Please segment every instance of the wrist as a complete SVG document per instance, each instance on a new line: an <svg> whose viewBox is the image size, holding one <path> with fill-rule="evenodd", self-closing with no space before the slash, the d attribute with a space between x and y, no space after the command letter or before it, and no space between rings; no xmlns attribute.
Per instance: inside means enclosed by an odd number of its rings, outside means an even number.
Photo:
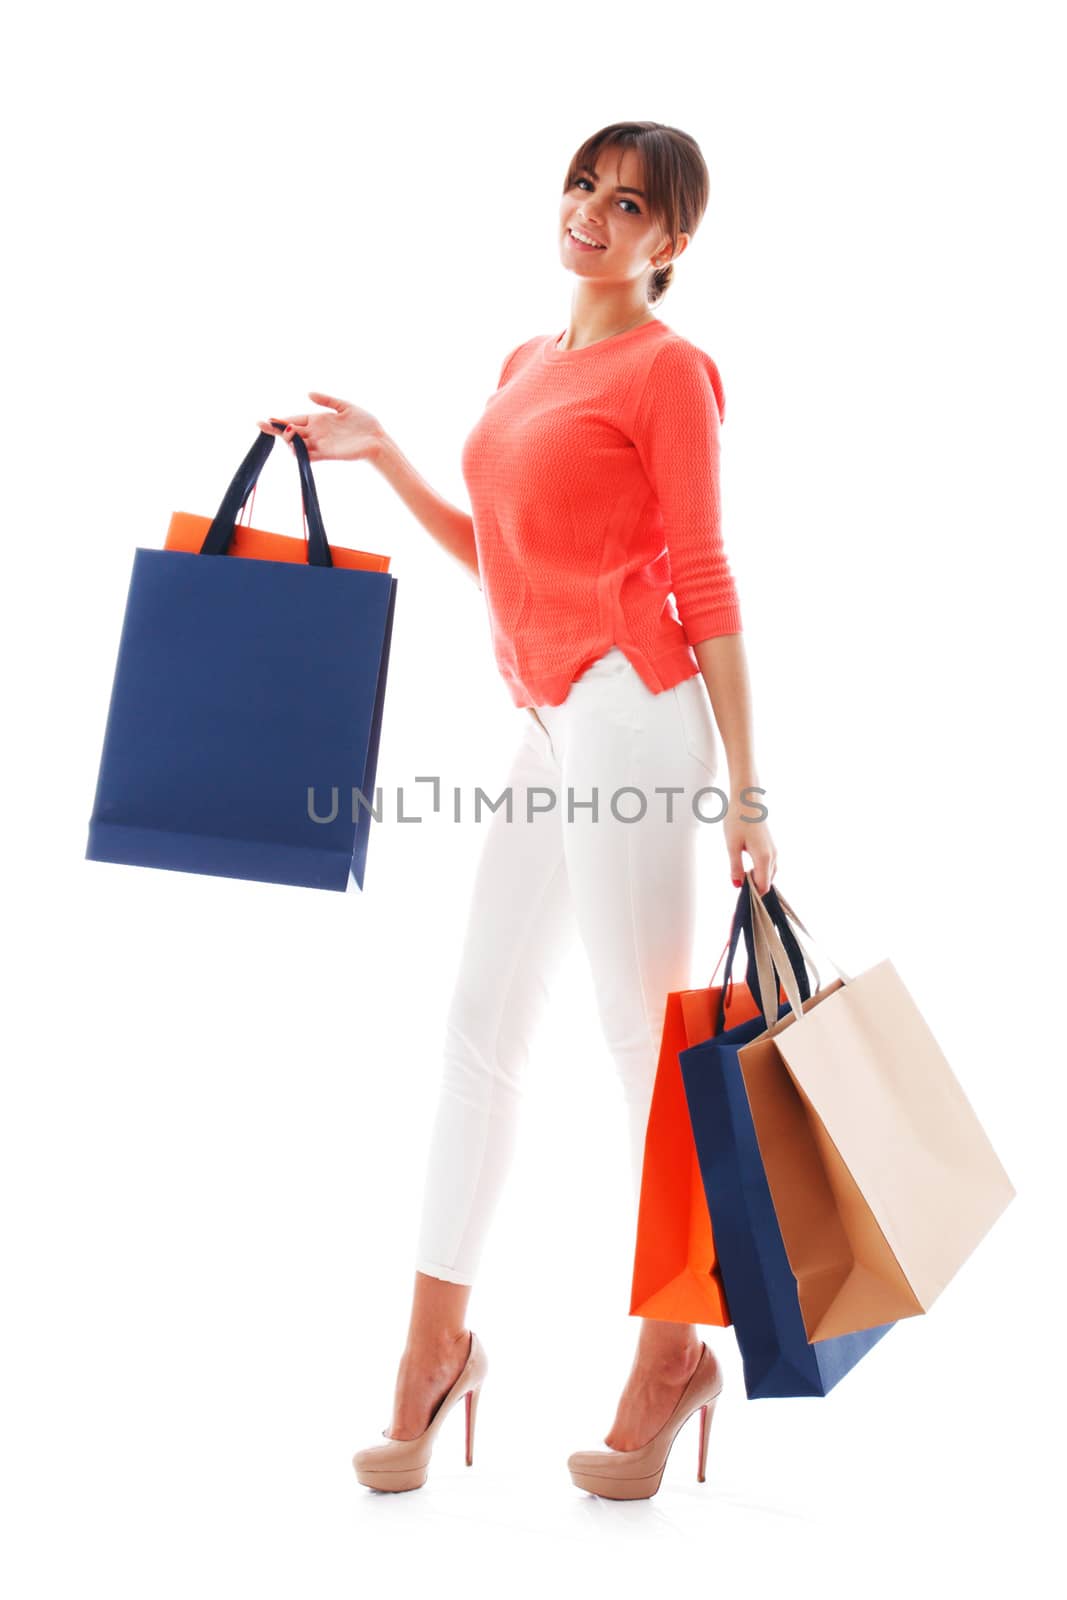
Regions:
<svg viewBox="0 0 1067 1600"><path fill-rule="evenodd" d="M395 443L385 431L381 430L373 439L368 455L371 462L378 469L384 471L395 462L397 454Z"/></svg>

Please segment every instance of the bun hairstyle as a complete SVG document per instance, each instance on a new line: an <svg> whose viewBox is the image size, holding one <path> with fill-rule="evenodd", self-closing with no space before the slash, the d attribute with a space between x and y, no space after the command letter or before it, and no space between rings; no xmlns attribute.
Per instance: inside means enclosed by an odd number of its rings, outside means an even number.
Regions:
<svg viewBox="0 0 1067 1600"><path fill-rule="evenodd" d="M642 161L649 214L667 232L673 249L681 232L693 236L706 209L710 186L708 169L696 140L677 128L651 121L612 123L600 129L579 147L569 164L563 193L572 186L582 166L595 171L598 153L608 145L636 149ZM660 299L673 281L673 261L653 270L648 281L647 299L650 306Z"/></svg>

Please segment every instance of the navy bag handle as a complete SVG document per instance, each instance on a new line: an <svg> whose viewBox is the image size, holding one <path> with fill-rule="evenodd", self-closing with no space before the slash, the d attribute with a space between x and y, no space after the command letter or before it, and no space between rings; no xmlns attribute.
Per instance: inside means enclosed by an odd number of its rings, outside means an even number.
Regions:
<svg viewBox="0 0 1067 1600"><path fill-rule="evenodd" d="M715 1034L722 1033L725 1022L725 993L731 977L732 965L739 940L744 935L747 967L745 980L761 1012L765 1013L758 978L748 876L740 889L732 923L730 940L719 998ZM802 1000L810 999L810 983L803 954L791 925L772 884L761 899L782 939ZM777 1014L778 1008L776 1003L772 1010Z"/></svg>
<svg viewBox="0 0 1067 1600"><path fill-rule="evenodd" d="M782 940L802 1002L810 998L811 990L804 956L794 931L772 885L761 900ZM746 980L754 998L765 1016L758 976L751 902L747 894L745 898L744 931L747 965ZM778 978L771 967L775 989L775 1001L771 1011L776 1017L779 1009L777 1000Z"/></svg>
<svg viewBox="0 0 1067 1600"><path fill-rule="evenodd" d="M201 546L200 554L226 554L234 533L236 523L274 445L276 437L261 430L233 478ZM299 468L303 504L308 526L307 561L309 565L330 567L334 565L327 540L316 489L305 442L300 435L294 433L292 441Z"/></svg>

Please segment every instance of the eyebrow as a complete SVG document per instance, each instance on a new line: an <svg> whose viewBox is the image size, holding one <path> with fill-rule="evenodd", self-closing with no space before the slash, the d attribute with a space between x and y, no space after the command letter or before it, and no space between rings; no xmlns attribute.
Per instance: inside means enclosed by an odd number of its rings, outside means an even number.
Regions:
<svg viewBox="0 0 1067 1600"><path fill-rule="evenodd" d="M635 194L643 198L647 198L644 191L639 189L615 185L617 193ZM595 181L599 181L598 174L590 167L582 165L577 170L580 172L586 173L592 177Z"/></svg>

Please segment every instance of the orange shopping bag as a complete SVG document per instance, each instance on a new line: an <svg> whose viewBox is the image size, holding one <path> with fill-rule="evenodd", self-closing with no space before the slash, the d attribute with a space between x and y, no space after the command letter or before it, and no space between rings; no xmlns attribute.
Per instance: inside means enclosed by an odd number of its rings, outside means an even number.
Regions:
<svg viewBox="0 0 1067 1600"><path fill-rule="evenodd" d="M668 995L656 1077L647 1126L638 1217L630 1315L723 1327L731 1322L718 1269L712 1227L694 1143L678 1052L713 1036L722 987L673 992ZM760 1014L747 985L730 981L726 986L725 1015L727 1028Z"/></svg>

